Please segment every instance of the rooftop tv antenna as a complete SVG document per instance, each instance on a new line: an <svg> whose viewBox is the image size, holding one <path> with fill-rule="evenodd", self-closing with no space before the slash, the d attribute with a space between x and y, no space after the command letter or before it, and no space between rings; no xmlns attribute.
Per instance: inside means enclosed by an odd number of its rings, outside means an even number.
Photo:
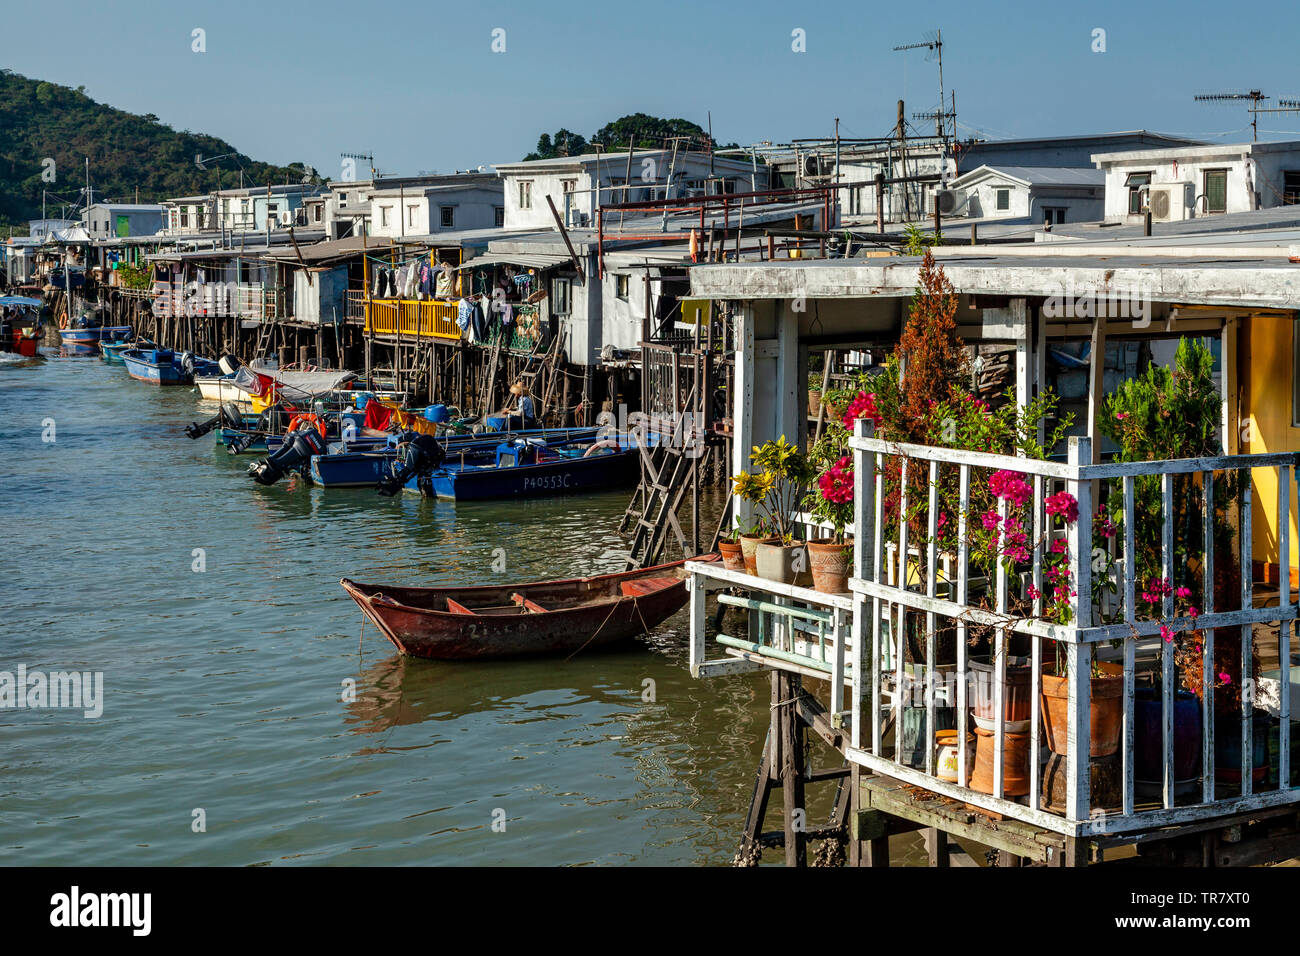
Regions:
<svg viewBox="0 0 1300 956"><path fill-rule="evenodd" d="M376 177L375 173L374 158L373 153L364 153L342 152L339 157L346 159L364 160L368 163L370 170L370 178L373 183Z"/></svg>
<svg viewBox="0 0 1300 956"><path fill-rule="evenodd" d="M1253 132L1252 140L1257 142L1257 120L1259 112L1287 111L1283 110L1261 109L1258 105L1261 101L1271 99L1268 95L1263 94L1260 90L1256 89L1245 92L1233 92L1202 94L1195 95L1193 100L1201 102L1222 102L1250 100L1252 105L1247 110L1252 116L1251 124Z"/></svg>
<svg viewBox="0 0 1300 956"><path fill-rule="evenodd" d="M937 29L932 31L927 31L924 40L913 43L900 45L893 48L894 52L900 52L923 48L927 50L925 58L927 62L936 61L938 66L939 84L939 110L936 119L940 139L945 138L943 125L945 97L942 68L942 47L941 30Z"/></svg>

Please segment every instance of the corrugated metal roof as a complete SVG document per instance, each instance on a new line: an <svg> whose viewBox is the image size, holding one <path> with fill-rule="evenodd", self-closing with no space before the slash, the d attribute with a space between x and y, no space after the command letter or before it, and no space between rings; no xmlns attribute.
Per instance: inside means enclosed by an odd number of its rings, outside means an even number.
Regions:
<svg viewBox="0 0 1300 956"><path fill-rule="evenodd" d="M497 264L507 264L537 268L550 268L571 261L569 256L521 253L488 253L469 260L458 267L462 270Z"/></svg>

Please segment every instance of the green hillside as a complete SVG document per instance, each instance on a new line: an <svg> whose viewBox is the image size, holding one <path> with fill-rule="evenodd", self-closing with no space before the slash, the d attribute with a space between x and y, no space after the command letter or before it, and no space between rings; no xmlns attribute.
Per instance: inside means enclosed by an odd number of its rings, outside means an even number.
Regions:
<svg viewBox="0 0 1300 956"><path fill-rule="evenodd" d="M49 214L58 215L59 204L54 195L75 203L85 180L85 161L89 157L91 185L96 198L133 201L149 202L239 185L239 162L244 168L245 185L296 182L315 172L299 163L284 167L257 162L242 154L221 160L214 167L203 171L195 166L195 154L211 157L236 152L233 146L218 138L170 128L153 115L136 115L95 102L84 91L24 77L7 70L0 70L0 225L21 225L41 215L42 188L50 192ZM54 159L55 182L42 180L46 157Z"/></svg>

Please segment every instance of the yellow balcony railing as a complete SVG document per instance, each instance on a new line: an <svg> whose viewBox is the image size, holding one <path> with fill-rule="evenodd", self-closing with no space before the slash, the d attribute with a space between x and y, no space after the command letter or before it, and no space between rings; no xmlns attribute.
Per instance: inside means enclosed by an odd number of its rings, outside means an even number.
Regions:
<svg viewBox="0 0 1300 956"><path fill-rule="evenodd" d="M456 321L458 306L454 300L370 299L364 302L365 329L366 333L423 337L457 340L462 336Z"/></svg>

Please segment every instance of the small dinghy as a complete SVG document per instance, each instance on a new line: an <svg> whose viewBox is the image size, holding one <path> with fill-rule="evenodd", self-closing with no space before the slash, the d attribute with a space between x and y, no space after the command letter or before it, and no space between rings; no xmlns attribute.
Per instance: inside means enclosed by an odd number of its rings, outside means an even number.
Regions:
<svg viewBox="0 0 1300 956"><path fill-rule="evenodd" d="M525 656L572 654L621 642L653 629L684 606L686 599L684 560L637 570L582 578L497 586L422 588L357 583L345 578L339 583L401 653L416 657L444 660L472 660ZM692 560L718 560L716 553Z"/></svg>

